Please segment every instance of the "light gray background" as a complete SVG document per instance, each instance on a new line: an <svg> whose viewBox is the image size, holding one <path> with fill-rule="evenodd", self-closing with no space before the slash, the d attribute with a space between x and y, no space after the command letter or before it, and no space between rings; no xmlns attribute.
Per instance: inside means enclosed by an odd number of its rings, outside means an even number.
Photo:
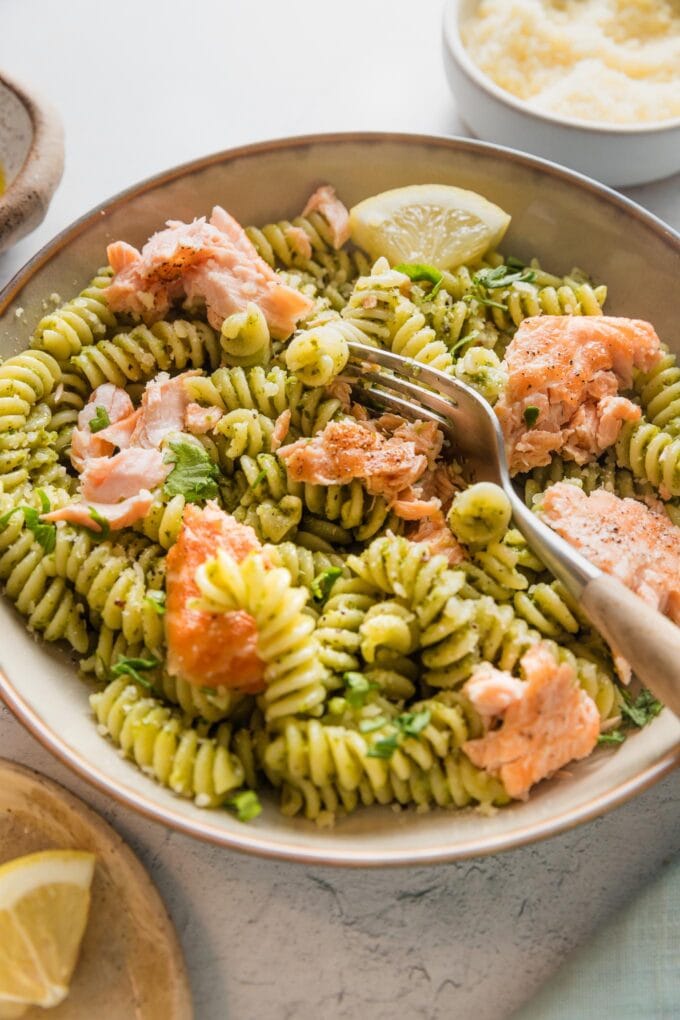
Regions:
<svg viewBox="0 0 680 1020"><path fill-rule="evenodd" d="M362 873L300 867L244 858L165 830L108 801L59 765L0 707L0 754L39 769L65 784L110 820L145 861L173 916L188 959L198 1020L350 1020L504 1020L544 981L569 954L680 850L680 793L674 776L608 816L548 842L493 858L434 868ZM276 136L326 130L380 129L465 134L446 85L440 59L441 0L347 0L340 6L317 0L122 0L106 5L83 0L0 0L0 67L41 89L61 109L68 139L65 177L42 227L0 259L0 287L51 236L94 204L138 179L210 151ZM627 193L680 228L680 177Z"/></svg>

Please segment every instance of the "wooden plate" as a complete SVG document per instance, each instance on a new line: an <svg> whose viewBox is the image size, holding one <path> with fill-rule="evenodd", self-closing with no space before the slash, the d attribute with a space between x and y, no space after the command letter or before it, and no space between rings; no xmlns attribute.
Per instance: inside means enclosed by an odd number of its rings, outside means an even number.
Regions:
<svg viewBox="0 0 680 1020"><path fill-rule="evenodd" d="M35 772L0 758L0 863L40 850L66 848L89 850L97 856L90 915L69 997L58 1007L48 1011L36 1008L25 1014L25 1020L146 1020L191 1020L193 1013L187 975L176 933L156 888L138 859L109 825L65 789Z"/></svg>

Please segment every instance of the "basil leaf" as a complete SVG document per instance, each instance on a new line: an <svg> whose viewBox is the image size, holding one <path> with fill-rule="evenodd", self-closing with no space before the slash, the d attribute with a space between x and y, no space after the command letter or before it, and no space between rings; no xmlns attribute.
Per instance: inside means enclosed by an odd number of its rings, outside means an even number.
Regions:
<svg viewBox="0 0 680 1020"><path fill-rule="evenodd" d="M364 719L359 722L359 730L363 733L369 733L379 729L386 724L387 720L384 716L377 716L372 718Z"/></svg>
<svg viewBox="0 0 680 1020"><path fill-rule="evenodd" d="M51 509L51 503L46 493L43 489L37 489L36 492L40 500L43 514L48 513Z"/></svg>
<svg viewBox="0 0 680 1020"><path fill-rule="evenodd" d="M0 517L0 530L4 529L13 515L18 512L23 514L26 526L33 534L37 542L48 554L53 551L56 545L56 526L52 523L41 521L39 512L30 506L21 506L8 511Z"/></svg>
<svg viewBox="0 0 680 1020"><path fill-rule="evenodd" d="M111 423L109 416L105 408L101 406L96 406L95 414L90 421L89 425L91 433L96 433L109 426Z"/></svg>
<svg viewBox="0 0 680 1020"><path fill-rule="evenodd" d="M540 412L538 407L534 405L528 405L523 412L523 417L526 424L531 429L536 423L539 417Z"/></svg>
<svg viewBox="0 0 680 1020"><path fill-rule="evenodd" d="M109 521L98 512L94 506L88 506L88 512L90 517L95 524L99 526L99 531L86 525L80 525L92 535L95 542L99 543L108 539L110 534L111 529Z"/></svg>
<svg viewBox="0 0 680 1020"><path fill-rule="evenodd" d="M346 687L345 697L348 704L354 708L359 708L364 706L367 696L370 691L377 688L377 684L371 684L366 676L357 672L346 672L343 677Z"/></svg>

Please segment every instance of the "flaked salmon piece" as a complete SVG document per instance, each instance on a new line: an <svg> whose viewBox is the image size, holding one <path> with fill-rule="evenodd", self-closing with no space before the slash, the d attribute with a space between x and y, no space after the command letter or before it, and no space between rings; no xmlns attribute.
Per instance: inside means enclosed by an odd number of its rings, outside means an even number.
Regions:
<svg viewBox="0 0 680 1020"><path fill-rule="evenodd" d="M312 255L312 248L310 240L307 234L301 227L290 225L284 229L284 235L294 252L300 255L305 259L310 259Z"/></svg>
<svg viewBox="0 0 680 1020"><path fill-rule="evenodd" d="M76 470L81 471L89 458L106 456L114 450L114 444L106 434L106 428L96 432L91 431L90 424L98 414L98 408L104 409L110 423L115 423L129 415L133 410L132 402L126 391L110 383L106 383L94 389L87 403L78 413L77 426L72 433L71 446L71 460Z"/></svg>
<svg viewBox="0 0 680 1020"><path fill-rule="evenodd" d="M163 456L159 450L130 447L110 457L89 458L81 475L81 499L86 502L106 503L115 504L136 495L142 490L155 488L163 482L172 469L172 465L163 463Z"/></svg>
<svg viewBox="0 0 680 1020"><path fill-rule="evenodd" d="M185 415L185 424L188 431L195 435L202 435L207 433L212 430L222 417L223 413L221 409L217 407L204 407L194 402L189 402L186 408Z"/></svg>
<svg viewBox="0 0 680 1020"><path fill-rule="evenodd" d="M385 413L371 420L369 427L375 427L383 434L396 440L413 443L416 452L427 456L429 468L434 468L436 460L440 453L443 443L443 434L434 422L417 421L411 422L398 415L391 413Z"/></svg>
<svg viewBox="0 0 680 1020"><path fill-rule="evenodd" d="M287 408L276 419L271 439L271 448L272 452L278 450L287 437L290 428L291 418L291 410Z"/></svg>
<svg viewBox="0 0 680 1020"><path fill-rule="evenodd" d="M189 378L201 374L199 370L190 370L172 378L165 372L160 373L146 385L142 398L140 414L130 439L130 445L148 448L158 448L163 440L168 434L184 430L185 418L190 398L184 382Z"/></svg>
<svg viewBox="0 0 680 1020"><path fill-rule="evenodd" d="M648 372L662 355L659 338L651 325L646 321L604 316L536 316L523 320L507 350L503 364L508 376L505 390L495 408L504 432L510 468L513 473L548 464L555 451L581 464L590 461L615 442L623 422L640 418L640 409L625 397L617 396L619 390L631 387L634 367Z"/></svg>
<svg viewBox="0 0 680 1020"><path fill-rule="evenodd" d="M396 499L402 491L409 488L425 471L428 463L425 455L416 452L414 442L392 438L387 439L374 429L349 419L338 422L331 422L319 433L311 439L303 438L278 450L278 455L285 462L290 478L295 481L323 485L346 484L356 478L364 480L368 493L384 495L388 500Z"/></svg>
<svg viewBox="0 0 680 1020"><path fill-rule="evenodd" d="M441 510L437 510L433 515L423 518L419 523L417 528L408 534L409 541L427 543L431 555L445 555L450 565L454 566L467 558L464 550L451 531Z"/></svg>
<svg viewBox="0 0 680 1020"><path fill-rule="evenodd" d="M544 520L600 569L614 576L651 605L667 615L676 623L680 625L680 528L673 524L661 509L654 509L634 499L622 498L603 490L595 490L588 496L576 485L560 482L547 489L542 499L541 515Z"/></svg>
<svg viewBox="0 0 680 1020"><path fill-rule="evenodd" d="M313 301L298 291L280 282L280 278L259 255L240 224L221 207L215 206L209 223L219 230L224 239L220 252L203 265L195 268L186 278L186 292L189 299L202 298L206 301L208 321L218 330L227 316L245 309L250 302L256 303L263 313L273 336L278 339L286 339L294 330L299 319L312 310Z"/></svg>
<svg viewBox="0 0 680 1020"><path fill-rule="evenodd" d="M441 508L440 500L435 497L428 499L418 498L410 488L392 503L392 510L399 517L405 520L412 521L421 520L425 518L431 518L437 515Z"/></svg>
<svg viewBox="0 0 680 1020"><path fill-rule="evenodd" d="M134 495L116 504L107 503L83 502L73 503L41 515L41 519L50 522L65 521L88 528L96 532L102 532L102 527L91 515L92 509L99 517L104 519L112 530L118 530L131 525L146 516L153 502L153 496L147 489L143 489Z"/></svg>
<svg viewBox="0 0 680 1020"><path fill-rule="evenodd" d="M108 248L110 262L120 267L105 293L110 308L114 311L133 311L150 323L164 316L174 301L182 297L205 300L209 322L218 330L228 315L245 309L250 302L255 302L261 309L275 338L285 339L293 332L296 322L313 308L312 300L281 282L278 276L258 254L239 223L222 208L214 207L209 223L204 216L192 222L168 221L166 228L153 235L139 252L123 242L116 242Z"/></svg>
<svg viewBox="0 0 680 1020"><path fill-rule="evenodd" d="M170 674L179 676L195 686L221 687L255 694L263 689L264 664L257 653L258 632L254 618L244 611L212 613L195 608L194 603L201 595L195 580L196 570L220 548L227 550L239 563L250 552L260 550L261 546L252 528L238 523L211 501L202 510L190 504L185 508L182 526L177 541L167 554L167 586L165 624L168 649L167 661Z"/></svg>
<svg viewBox="0 0 680 1020"><path fill-rule="evenodd" d="M591 697L578 686L574 668L568 664L558 664L547 644L539 643L528 650L520 661L526 679L521 695L510 702L503 712L501 728L488 732L484 737L463 743L463 751L476 766L499 776L510 796L519 799L525 799L531 787L571 761L587 757L596 745L600 729L599 711Z"/></svg>
<svg viewBox="0 0 680 1020"><path fill-rule="evenodd" d="M130 442L140 417L141 413L141 409L137 409L130 414L102 430L99 434L100 438L104 439L114 447L117 447L122 450L130 446Z"/></svg>
<svg viewBox="0 0 680 1020"><path fill-rule="evenodd" d="M349 238L350 234L349 225L349 212L342 202L338 199L334 188L329 185L323 185L312 194L306 204L302 214L304 218L314 211L319 211L329 224L332 232L332 241L334 249L339 249Z"/></svg>
<svg viewBox="0 0 680 1020"><path fill-rule="evenodd" d="M521 699L524 695L526 685L523 681L502 670L497 669L489 663L484 662L478 665L464 687L463 692L469 699L474 709L483 717L489 717L501 715L511 704Z"/></svg>
<svg viewBox="0 0 680 1020"><path fill-rule="evenodd" d="M344 413L357 417L354 410L362 405L356 405L352 409L351 390L351 385L347 380L340 377L335 377L326 387L326 393L331 397L338 400ZM367 409L361 407L362 412ZM363 420L360 415L358 420Z"/></svg>
<svg viewBox="0 0 680 1020"><path fill-rule="evenodd" d="M114 311L130 311L140 315L148 322L161 318L166 314L174 300L183 295L185 275L191 268L209 259L219 251L222 238L219 231L206 222L206 218L202 217L190 223L168 221L166 228L153 234L140 252L126 242L118 241L107 246L107 255L116 275L105 292L108 305Z"/></svg>

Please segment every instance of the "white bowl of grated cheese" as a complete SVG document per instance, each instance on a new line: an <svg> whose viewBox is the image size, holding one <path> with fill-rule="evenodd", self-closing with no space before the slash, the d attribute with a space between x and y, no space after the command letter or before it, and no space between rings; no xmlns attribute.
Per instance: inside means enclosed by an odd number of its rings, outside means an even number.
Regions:
<svg viewBox="0 0 680 1020"><path fill-rule="evenodd" d="M503 0L447 0L444 10L443 43L446 72L462 118L477 138L522 149L565 165L607 183L623 187L663 178L680 170L680 23L669 0L650 6L614 0Z"/></svg>

